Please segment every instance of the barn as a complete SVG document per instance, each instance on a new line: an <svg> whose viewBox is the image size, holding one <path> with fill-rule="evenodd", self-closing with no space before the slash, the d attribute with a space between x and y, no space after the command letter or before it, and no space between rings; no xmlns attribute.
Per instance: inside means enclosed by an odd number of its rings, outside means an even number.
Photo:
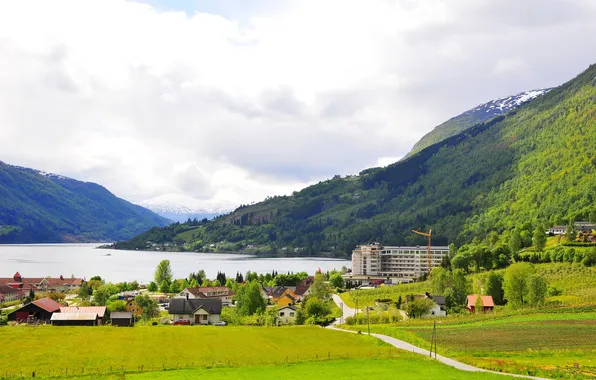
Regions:
<svg viewBox="0 0 596 380"><path fill-rule="evenodd" d="M106 312L106 306L82 306L80 307L74 306L70 307L61 307L59 311L63 314L74 313L97 314L97 325L104 325L104 319Z"/></svg>
<svg viewBox="0 0 596 380"><path fill-rule="evenodd" d="M50 298L44 298L42 299L36 300L8 314L8 320L11 321L24 322L35 321L46 322L50 320L53 313L59 313L62 305Z"/></svg>
<svg viewBox="0 0 596 380"><path fill-rule="evenodd" d="M94 326L98 324L98 313L84 313L70 312L68 313L54 313L51 318L52 325L57 326Z"/></svg>
<svg viewBox="0 0 596 380"><path fill-rule="evenodd" d="M134 320L133 313L131 312L112 312L110 316L112 326L127 326L131 327L134 326Z"/></svg>

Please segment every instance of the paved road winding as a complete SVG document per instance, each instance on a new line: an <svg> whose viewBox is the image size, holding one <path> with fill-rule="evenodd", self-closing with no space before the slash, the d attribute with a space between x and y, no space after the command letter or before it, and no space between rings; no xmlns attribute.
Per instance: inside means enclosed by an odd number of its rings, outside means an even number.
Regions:
<svg viewBox="0 0 596 380"><path fill-rule="evenodd" d="M475 372L485 372L508 376L522 378L540 380L548 380L548 379L523 375L514 374L491 371L465 364L449 358L437 354L436 360L460 370ZM371 333L371 335L397 348L423 355L430 356L430 351L413 345L401 340L381 334ZM326 328L344 332L355 333L357 331L346 330L337 328L335 324L340 324L346 317L355 315L356 309L349 308L338 295L334 294L332 296L334 301L343 311L343 318L336 321Z"/></svg>

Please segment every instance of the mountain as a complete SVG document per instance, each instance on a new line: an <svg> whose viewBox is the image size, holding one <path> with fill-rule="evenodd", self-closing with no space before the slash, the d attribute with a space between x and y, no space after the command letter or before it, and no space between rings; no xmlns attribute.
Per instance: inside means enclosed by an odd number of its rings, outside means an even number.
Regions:
<svg viewBox="0 0 596 380"><path fill-rule="evenodd" d="M128 239L155 226L163 226L170 224L168 220L146 209L116 197L105 188L95 183L77 181L73 179L32 169L9 165L0 161L0 243L43 243L112 241Z"/></svg>
<svg viewBox="0 0 596 380"><path fill-rule="evenodd" d="M204 249L214 243L218 250L243 250L249 246L264 252L289 252L302 255L348 255L356 244L378 241L390 245L425 244L425 238L411 233L412 229L433 229L433 244L463 244L492 235L504 240L515 227L530 245L533 230L540 223L546 226L558 224L566 220L596 220L596 86L596 65L592 66L573 80L508 112L476 125L423 149L403 160L383 168L368 169L354 176L336 177L308 187L290 196L277 196L253 205L241 207L229 214L198 225L182 224L176 229L153 229L150 236L190 243L185 249ZM147 235L141 235L126 243L119 243L117 247L127 249L143 244Z"/></svg>
<svg viewBox="0 0 596 380"><path fill-rule="evenodd" d="M404 157L408 157L431 145L457 134L473 126L515 109L529 101L548 92L551 88L541 89L523 92L515 95L487 102L450 119L436 127L417 142L409 153Z"/></svg>
<svg viewBox="0 0 596 380"><path fill-rule="evenodd" d="M194 219L201 220L205 218L210 219L223 214L226 214L235 209L235 205L229 202L219 201L201 201L195 198L179 194L164 194L138 203L140 205L168 219L178 222L184 222L189 219Z"/></svg>

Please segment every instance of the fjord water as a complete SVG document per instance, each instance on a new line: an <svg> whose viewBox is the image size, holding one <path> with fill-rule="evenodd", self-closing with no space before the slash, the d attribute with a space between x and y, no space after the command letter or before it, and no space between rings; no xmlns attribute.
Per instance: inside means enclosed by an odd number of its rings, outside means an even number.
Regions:
<svg viewBox="0 0 596 380"><path fill-rule="evenodd" d="M214 278L219 270L229 276L235 276L237 271L244 275L248 270L259 273L266 273L274 270L280 273L305 271L312 274L319 268L323 271L339 269L343 266L350 266L350 261L324 258L259 258L249 255L214 253L176 252L136 251L127 251L95 249L99 244L36 244L34 245L0 245L0 277L10 277L18 270L23 277L38 277L49 276L56 277L60 275L87 278L98 275L110 282L132 281L136 280L142 283L147 283L152 280L156 266L162 260L167 259L171 261L172 270L175 278L185 278L190 273L203 269L209 278Z"/></svg>

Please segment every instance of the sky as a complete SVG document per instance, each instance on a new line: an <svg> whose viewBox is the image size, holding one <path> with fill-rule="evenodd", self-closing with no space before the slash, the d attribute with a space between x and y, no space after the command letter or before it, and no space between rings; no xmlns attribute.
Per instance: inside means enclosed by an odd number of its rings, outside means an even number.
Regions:
<svg viewBox="0 0 596 380"><path fill-rule="evenodd" d="M447 119L486 101L528 90L560 85L596 61L596 3L592 0L424 0L340 0L231 0L225 1L15 0L0 2L0 160L101 184L120 197L136 202L166 195L188 196L203 202L249 203L273 195L286 194L335 175L356 174L365 168L387 165L404 156L419 138Z"/></svg>

